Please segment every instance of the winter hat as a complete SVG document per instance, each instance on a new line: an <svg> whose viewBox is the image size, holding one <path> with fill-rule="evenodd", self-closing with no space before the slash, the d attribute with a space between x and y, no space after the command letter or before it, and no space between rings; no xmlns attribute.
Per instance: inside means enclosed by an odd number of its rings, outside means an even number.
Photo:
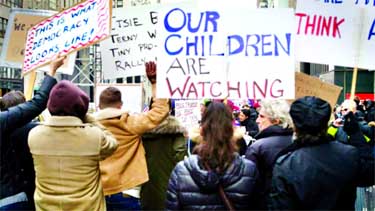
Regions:
<svg viewBox="0 0 375 211"><path fill-rule="evenodd" d="M290 110L290 115L296 128L302 131L305 131L309 133L315 134L319 132L323 129L327 127L330 118L331 112L331 107L329 103L317 97L311 96L307 96L298 99L292 103Z"/></svg>
<svg viewBox="0 0 375 211"><path fill-rule="evenodd" d="M49 111L52 115L61 116L75 116L83 120L88 110L89 98L83 91L70 81L64 80L56 84L53 88L50 93L48 102L47 107Z"/></svg>

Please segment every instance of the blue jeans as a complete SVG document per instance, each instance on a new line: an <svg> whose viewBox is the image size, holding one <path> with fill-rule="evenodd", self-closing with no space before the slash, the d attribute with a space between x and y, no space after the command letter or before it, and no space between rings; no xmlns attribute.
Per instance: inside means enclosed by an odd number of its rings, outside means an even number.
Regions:
<svg viewBox="0 0 375 211"><path fill-rule="evenodd" d="M141 210L140 201L138 198L132 197L127 195L123 195L123 193L116 193L118 194L114 194L107 196L105 196L106 202L107 211L113 211L132 210Z"/></svg>
<svg viewBox="0 0 375 211"><path fill-rule="evenodd" d="M30 211L35 209L33 208L32 208L28 202L19 202L11 204L1 207L0 206L0 211Z"/></svg>

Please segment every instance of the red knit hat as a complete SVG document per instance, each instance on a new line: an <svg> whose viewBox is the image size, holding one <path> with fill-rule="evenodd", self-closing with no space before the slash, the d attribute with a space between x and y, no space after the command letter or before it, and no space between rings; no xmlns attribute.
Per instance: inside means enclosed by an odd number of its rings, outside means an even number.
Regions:
<svg viewBox="0 0 375 211"><path fill-rule="evenodd" d="M52 115L61 116L75 116L81 119L84 118L88 110L89 101L89 97L77 86L71 82L66 80L63 80L56 84L53 88L50 93L48 102L47 107L49 111Z"/></svg>

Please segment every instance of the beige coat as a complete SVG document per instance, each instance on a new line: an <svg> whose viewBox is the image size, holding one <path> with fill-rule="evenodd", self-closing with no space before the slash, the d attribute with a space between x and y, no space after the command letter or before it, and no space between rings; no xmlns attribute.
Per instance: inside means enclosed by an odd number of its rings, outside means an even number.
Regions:
<svg viewBox="0 0 375 211"><path fill-rule="evenodd" d="M34 166L36 174L36 189L34 195L35 206L37 210L56 211L91 211L106 210L105 201L100 178L99 161L113 153L117 146L117 142L110 133L99 128L100 126L93 123L84 123L78 118L71 116L57 117L59 116L52 116L43 124L34 128L30 133L28 142L34 161ZM86 122L92 122L92 119Z"/></svg>
<svg viewBox="0 0 375 211"><path fill-rule="evenodd" d="M98 112L96 116L97 120L111 132L116 138L119 144L118 148L111 156L100 162L100 167L104 193L106 195L117 193L140 185L148 181L148 175L144 149L141 138L141 135L150 130L158 126L167 116L169 112L169 108L168 99L155 99L150 110L145 113L133 115L129 115L128 113L115 108L107 108Z"/></svg>

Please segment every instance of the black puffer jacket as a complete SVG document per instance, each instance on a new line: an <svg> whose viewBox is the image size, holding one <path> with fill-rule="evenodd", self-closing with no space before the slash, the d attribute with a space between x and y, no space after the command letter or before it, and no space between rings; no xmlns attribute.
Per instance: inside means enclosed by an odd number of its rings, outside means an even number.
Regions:
<svg viewBox="0 0 375 211"><path fill-rule="evenodd" d="M232 164L223 175L219 175L211 171L210 172L206 170L201 166L199 157L197 155L193 155L183 161L179 162L173 171L170 178L167 193L167 197L166 206L167 210L225 210L225 206L218 192L218 183L220 182L227 196L235 207L235 209L242 210L250 209L253 203L254 189L258 174L257 170L254 163L241 157L237 154Z"/></svg>
<svg viewBox="0 0 375 211"><path fill-rule="evenodd" d="M11 148L16 146L17 144L11 142L16 140L11 139L10 136L18 128L22 127L40 114L46 107L50 91L57 82L53 77L46 76L38 92L33 99L17 106L12 107L5 111L1 111L0 116L0 158L1 156L0 165L0 199L16 194L23 188L23 184L18 182L14 183L14 180L8 179L18 176L12 174L17 171L22 169L13 169L11 172L9 168L16 168L21 165L24 165L21 160L16 157L9 157L10 154L15 154L10 152ZM25 143L18 143L18 146L27 147L27 142ZM21 153L17 156L29 156ZM20 132L19 136L24 136L23 132ZM26 136L21 140L27 141ZM29 131L26 127L23 131ZM26 149L19 149L22 151Z"/></svg>

